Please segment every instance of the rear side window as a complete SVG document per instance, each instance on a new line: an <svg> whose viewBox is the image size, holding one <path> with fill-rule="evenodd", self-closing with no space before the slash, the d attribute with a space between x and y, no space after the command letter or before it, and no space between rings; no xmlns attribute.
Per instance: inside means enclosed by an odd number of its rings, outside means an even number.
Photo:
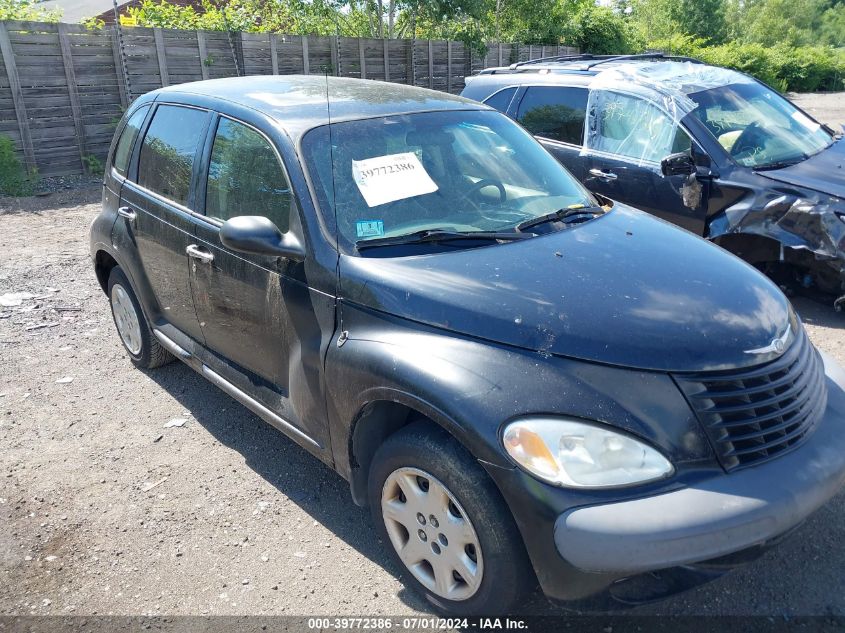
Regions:
<svg viewBox="0 0 845 633"><path fill-rule="evenodd" d="M534 135L575 145L582 145L588 95L587 89L581 88L547 86L549 87L528 87L521 101L517 113L517 120Z"/></svg>
<svg viewBox="0 0 845 633"><path fill-rule="evenodd" d="M113 159L113 166L121 175L125 176L127 172L133 145L150 106L142 106L129 118L121 134L116 147Z"/></svg>
<svg viewBox="0 0 845 633"><path fill-rule="evenodd" d="M179 106L163 105L158 107L144 139L139 158L138 183L144 187L182 205L186 204L190 187L193 165L198 146L203 138L208 115L206 111Z"/></svg>
<svg viewBox="0 0 845 633"><path fill-rule="evenodd" d="M223 221L241 215L260 215L272 220L283 233L288 230L291 201L290 185L275 152L267 139L252 128L226 118L221 118L215 135L209 168L206 196L206 215Z"/></svg>
<svg viewBox="0 0 845 633"><path fill-rule="evenodd" d="M501 90L494 94L484 101L485 104L498 110L501 112L506 113L508 107L516 91L516 87L512 87Z"/></svg>

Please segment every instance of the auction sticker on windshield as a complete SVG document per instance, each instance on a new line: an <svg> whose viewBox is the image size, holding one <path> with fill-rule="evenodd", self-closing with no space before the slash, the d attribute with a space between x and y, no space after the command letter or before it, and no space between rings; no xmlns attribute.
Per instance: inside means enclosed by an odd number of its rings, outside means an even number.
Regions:
<svg viewBox="0 0 845 633"><path fill-rule="evenodd" d="M372 207L437 191L437 187L414 152L408 152L371 158L352 162L353 178L367 205Z"/></svg>

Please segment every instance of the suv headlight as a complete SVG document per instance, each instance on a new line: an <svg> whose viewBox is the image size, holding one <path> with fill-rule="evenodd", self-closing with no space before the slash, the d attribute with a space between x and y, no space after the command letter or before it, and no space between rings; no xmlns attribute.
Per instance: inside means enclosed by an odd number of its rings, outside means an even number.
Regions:
<svg viewBox="0 0 845 633"><path fill-rule="evenodd" d="M655 449L628 435L600 426L567 418L523 418L508 424L504 430L503 443L507 452L516 463L534 476L558 486L582 488L598 488L623 486L651 481L671 475L674 469L671 463Z"/></svg>

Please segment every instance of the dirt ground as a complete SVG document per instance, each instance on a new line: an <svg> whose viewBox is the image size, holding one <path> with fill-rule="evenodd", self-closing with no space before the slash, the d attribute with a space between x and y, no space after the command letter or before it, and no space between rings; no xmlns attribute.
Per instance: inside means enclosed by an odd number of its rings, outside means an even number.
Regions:
<svg viewBox="0 0 845 633"><path fill-rule="evenodd" d="M99 209L99 188L90 187L20 201L0 200L0 293L29 292L18 306L0 307L0 562L0 614L295 614L402 615L425 611L425 604L403 587L381 544L374 539L368 513L352 504L345 481L178 361L150 373L134 369L121 347L87 254L87 229ZM781 546L756 563L697 590L635 612L653 614L749 614L774 615L845 614L845 494L840 494ZM845 316L807 299L795 302L815 344L845 364ZM524 610L528 613L561 614L536 594ZM185 420L183 426L165 426L173 420Z"/></svg>
<svg viewBox="0 0 845 633"><path fill-rule="evenodd" d="M792 94L788 95L790 99L820 122L826 123L837 132L841 132L845 123L845 92L837 93L815 94Z"/></svg>

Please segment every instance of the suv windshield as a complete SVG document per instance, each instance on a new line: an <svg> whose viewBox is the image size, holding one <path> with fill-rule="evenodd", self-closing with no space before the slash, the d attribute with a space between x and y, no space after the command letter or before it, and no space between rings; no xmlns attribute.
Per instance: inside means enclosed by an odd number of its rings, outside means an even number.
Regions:
<svg viewBox="0 0 845 633"><path fill-rule="evenodd" d="M366 241L431 232L513 232L527 221L565 209L597 206L593 197L524 130L497 111L440 111L343 122L313 129L305 135L301 148L327 223L333 226L336 216L340 248L349 253Z"/></svg>
<svg viewBox="0 0 845 633"><path fill-rule="evenodd" d="M723 86L691 94L689 98L699 106L691 113L702 122L738 164L754 168L776 168L800 161L824 149L832 143L833 138L821 125L811 119L774 91L758 83L754 82Z"/></svg>

